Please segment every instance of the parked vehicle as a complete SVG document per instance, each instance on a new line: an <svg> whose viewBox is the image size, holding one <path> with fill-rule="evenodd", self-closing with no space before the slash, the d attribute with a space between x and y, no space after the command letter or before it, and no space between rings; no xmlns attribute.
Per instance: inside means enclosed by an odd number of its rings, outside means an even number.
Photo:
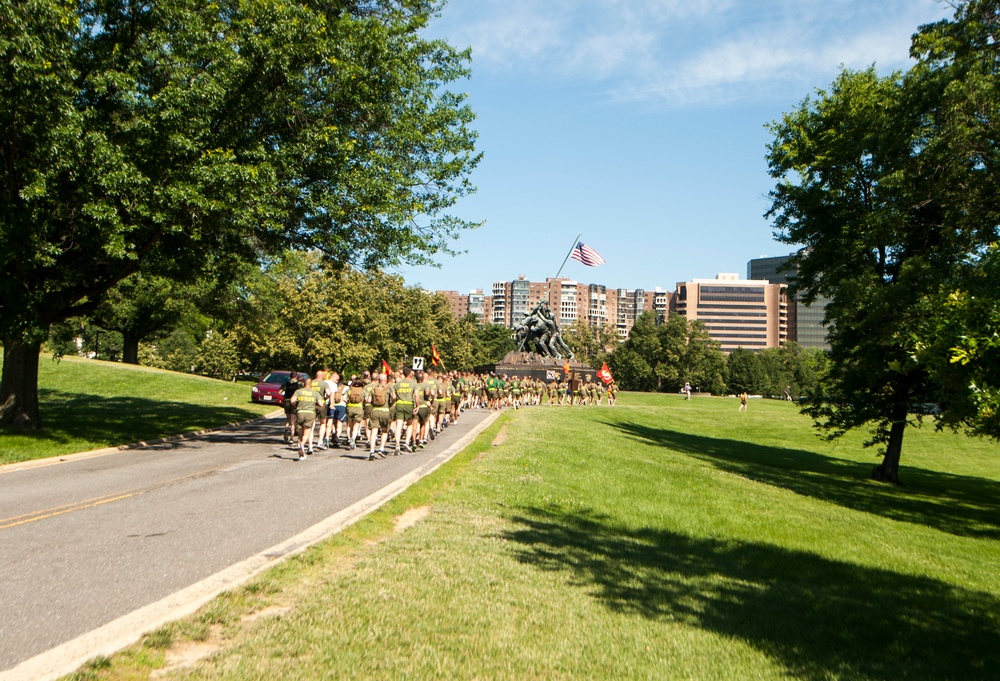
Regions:
<svg viewBox="0 0 1000 681"><path fill-rule="evenodd" d="M287 383L293 371L288 370L270 372L261 380L251 388L251 401L255 403L269 403L282 404L284 399L281 390L285 383Z"/></svg>

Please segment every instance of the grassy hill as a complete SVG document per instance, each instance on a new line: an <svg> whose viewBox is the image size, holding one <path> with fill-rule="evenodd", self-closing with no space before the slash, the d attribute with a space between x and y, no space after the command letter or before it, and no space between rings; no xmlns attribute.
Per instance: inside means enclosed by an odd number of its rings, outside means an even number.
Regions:
<svg viewBox="0 0 1000 681"><path fill-rule="evenodd" d="M877 458L854 437L824 444L791 404L754 400L748 413L738 413L736 400L708 398L685 402L676 396L624 394L618 408L538 408L509 412L451 463L357 525L213 603L189 620L169 625L111 660L102 660L82 671L80 678L145 678L152 669L180 665L157 678L226 679L254 678L725 679L989 679L1000 669L1000 478L996 445L926 429L907 433L901 475L907 487L889 487L866 479Z"/></svg>
<svg viewBox="0 0 1000 681"><path fill-rule="evenodd" d="M0 431L0 464L61 455L154 439L250 419L274 410L274 405L257 405L250 403L250 384L235 383L131 365L66 357L58 361L42 356L39 369L39 396L43 427L39 433L25 434Z"/></svg>

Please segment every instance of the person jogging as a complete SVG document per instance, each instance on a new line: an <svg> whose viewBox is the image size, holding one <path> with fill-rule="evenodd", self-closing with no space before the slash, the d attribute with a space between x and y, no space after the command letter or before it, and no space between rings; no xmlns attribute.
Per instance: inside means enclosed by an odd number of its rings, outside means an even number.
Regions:
<svg viewBox="0 0 1000 681"><path fill-rule="evenodd" d="M392 386L388 385L386 374L380 373L373 377L375 379L371 385L365 388L365 402L371 405L369 444L369 461L374 460L376 455L383 459L386 455L385 446L392 423L390 407L396 398L395 392Z"/></svg>
<svg viewBox="0 0 1000 681"><path fill-rule="evenodd" d="M284 383L281 389L284 410L286 417L286 421L284 433L284 442L294 447L294 442L296 435L296 411L291 399L295 392L301 388L303 384L297 372L291 372L289 380Z"/></svg>
<svg viewBox="0 0 1000 681"><path fill-rule="evenodd" d="M361 379L354 378L348 388L346 399L347 437L347 443L348 449L353 450L356 448L356 442L360 432L362 422L364 419L363 405L364 401L364 387L361 383Z"/></svg>
<svg viewBox="0 0 1000 681"><path fill-rule="evenodd" d="M291 396L290 401L295 411L298 434L298 449L299 453L298 460L305 460L306 454L313 455L313 429L317 416L318 404L322 398L320 394L312 388L312 379L306 377L304 385Z"/></svg>
<svg viewBox="0 0 1000 681"><path fill-rule="evenodd" d="M414 452L415 448L414 438L415 434L414 422L419 408L420 400L417 381L413 377L413 369L406 366L403 370L403 378L397 381L395 385L397 399L393 425L396 445L395 453L399 455L400 451Z"/></svg>

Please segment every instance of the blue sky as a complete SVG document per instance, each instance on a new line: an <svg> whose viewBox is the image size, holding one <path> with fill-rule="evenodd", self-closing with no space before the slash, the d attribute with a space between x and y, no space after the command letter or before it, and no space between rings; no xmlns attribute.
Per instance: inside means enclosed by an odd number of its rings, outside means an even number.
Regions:
<svg viewBox="0 0 1000 681"><path fill-rule="evenodd" d="M409 284L464 292L523 274L535 281L554 276L577 235L604 256L607 264L593 269L569 259L562 275L615 288L674 288L676 282L728 272L745 273L749 258L789 253L792 247L774 241L771 224L764 218L772 185L764 157L770 137L764 126L834 79L841 66L858 69L874 65L883 73L908 67L910 37L920 25L952 16L952 7L937 0L451 0L429 31L458 47L473 47L472 78L460 84L478 117L475 124L484 158L472 178L479 192L461 200L452 212L466 219L487 221L481 229L465 232L455 246L463 255L440 258L441 266L398 269Z"/></svg>

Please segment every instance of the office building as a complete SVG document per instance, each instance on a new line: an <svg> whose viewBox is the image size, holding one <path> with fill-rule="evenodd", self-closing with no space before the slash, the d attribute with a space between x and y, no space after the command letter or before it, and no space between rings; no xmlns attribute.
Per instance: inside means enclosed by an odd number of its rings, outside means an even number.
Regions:
<svg viewBox="0 0 1000 681"><path fill-rule="evenodd" d="M777 347L787 341L788 321L787 285L771 283L763 279L740 280L737 274L718 274L715 279L699 279L677 283L673 303L673 311L684 316L690 321L701 320L712 338L720 343L723 351L728 353L738 348L754 350Z"/></svg>
<svg viewBox="0 0 1000 681"><path fill-rule="evenodd" d="M796 300L794 294L789 296L788 339L803 347L830 350L827 338L827 328L824 321L826 307L830 300L820 296L813 303L808 305ZM765 279L773 283L790 284L794 282L795 272L786 268L786 261L795 254L790 255L752 259L747 263L747 274L749 279Z"/></svg>

